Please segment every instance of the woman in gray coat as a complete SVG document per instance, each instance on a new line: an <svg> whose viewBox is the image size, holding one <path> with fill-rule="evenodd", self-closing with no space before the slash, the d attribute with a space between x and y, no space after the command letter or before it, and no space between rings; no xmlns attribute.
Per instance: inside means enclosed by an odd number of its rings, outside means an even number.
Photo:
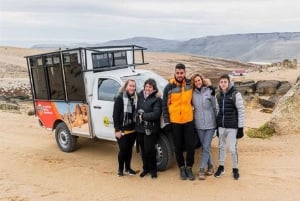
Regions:
<svg viewBox="0 0 300 201"><path fill-rule="evenodd" d="M193 95L192 102L194 109L194 121L195 127L201 143L203 149L201 158L199 176L200 181L205 179L205 174L210 176L214 173L212 161L210 151L212 139L216 128L216 117L217 113L216 108L216 101L214 89L210 86L206 86L204 82L203 76L199 74L195 74L192 78L193 86ZM206 166L208 167L206 173L205 170Z"/></svg>

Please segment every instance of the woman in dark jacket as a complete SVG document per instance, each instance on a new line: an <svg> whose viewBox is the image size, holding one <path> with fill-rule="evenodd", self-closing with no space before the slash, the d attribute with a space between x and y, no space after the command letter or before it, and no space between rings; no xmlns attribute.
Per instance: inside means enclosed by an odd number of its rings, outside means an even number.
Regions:
<svg viewBox="0 0 300 201"><path fill-rule="evenodd" d="M144 88L138 95L137 111L138 115L137 118L136 129L138 136L138 141L141 148L142 157L143 165L143 171L140 175L140 177L143 177L150 173L153 179L157 178L156 153L155 147L160 129L160 119L162 111L162 101L157 89L157 85L154 79L147 79L144 84Z"/></svg>
<svg viewBox="0 0 300 201"><path fill-rule="evenodd" d="M114 104L113 113L113 119L115 131L115 135L119 146L118 161L119 163L118 176L123 176L124 166L125 163L125 173L130 175L134 175L137 173L131 169L132 150L136 137L134 118L137 104L136 84L134 80L127 80L124 85L120 90L120 94L116 99Z"/></svg>

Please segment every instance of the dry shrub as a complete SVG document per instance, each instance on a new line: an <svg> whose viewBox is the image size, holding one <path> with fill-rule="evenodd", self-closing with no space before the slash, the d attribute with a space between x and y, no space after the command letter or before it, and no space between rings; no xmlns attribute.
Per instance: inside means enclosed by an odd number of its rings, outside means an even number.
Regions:
<svg viewBox="0 0 300 201"><path fill-rule="evenodd" d="M252 128L246 131L247 136L254 138L260 138L265 139L271 137L275 132L275 130L273 128L269 127L269 125L267 121L266 123L261 126L262 127L256 128Z"/></svg>

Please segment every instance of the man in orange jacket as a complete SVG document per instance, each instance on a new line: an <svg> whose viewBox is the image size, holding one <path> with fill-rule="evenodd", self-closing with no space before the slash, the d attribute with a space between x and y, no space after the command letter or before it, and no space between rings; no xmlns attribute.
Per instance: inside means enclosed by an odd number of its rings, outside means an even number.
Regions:
<svg viewBox="0 0 300 201"><path fill-rule="evenodd" d="M174 78L171 79L167 85L164 90L162 107L163 111L164 122L168 124L167 126L171 127L175 148L175 153L178 166L180 170L180 179L185 180L187 179L194 180L194 175L192 171L192 167L194 163L194 158L195 140L193 120L192 95L192 88L191 81L184 76L186 76L185 65L180 63L175 66L175 71ZM187 152L185 161L183 154L184 149Z"/></svg>

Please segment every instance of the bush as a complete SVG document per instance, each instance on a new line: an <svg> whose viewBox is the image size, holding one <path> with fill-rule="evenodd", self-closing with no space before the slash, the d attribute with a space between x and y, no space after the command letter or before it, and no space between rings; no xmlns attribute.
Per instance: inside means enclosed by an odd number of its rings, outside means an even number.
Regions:
<svg viewBox="0 0 300 201"><path fill-rule="evenodd" d="M246 131L247 136L254 138L260 138L265 139L270 137L274 135L272 134L276 132L275 131L273 128L269 127L269 125L267 121L266 123L261 126L262 127L257 128L253 128Z"/></svg>
<svg viewBox="0 0 300 201"><path fill-rule="evenodd" d="M27 113L28 117L29 116L35 115L35 111L33 110L29 110Z"/></svg>

